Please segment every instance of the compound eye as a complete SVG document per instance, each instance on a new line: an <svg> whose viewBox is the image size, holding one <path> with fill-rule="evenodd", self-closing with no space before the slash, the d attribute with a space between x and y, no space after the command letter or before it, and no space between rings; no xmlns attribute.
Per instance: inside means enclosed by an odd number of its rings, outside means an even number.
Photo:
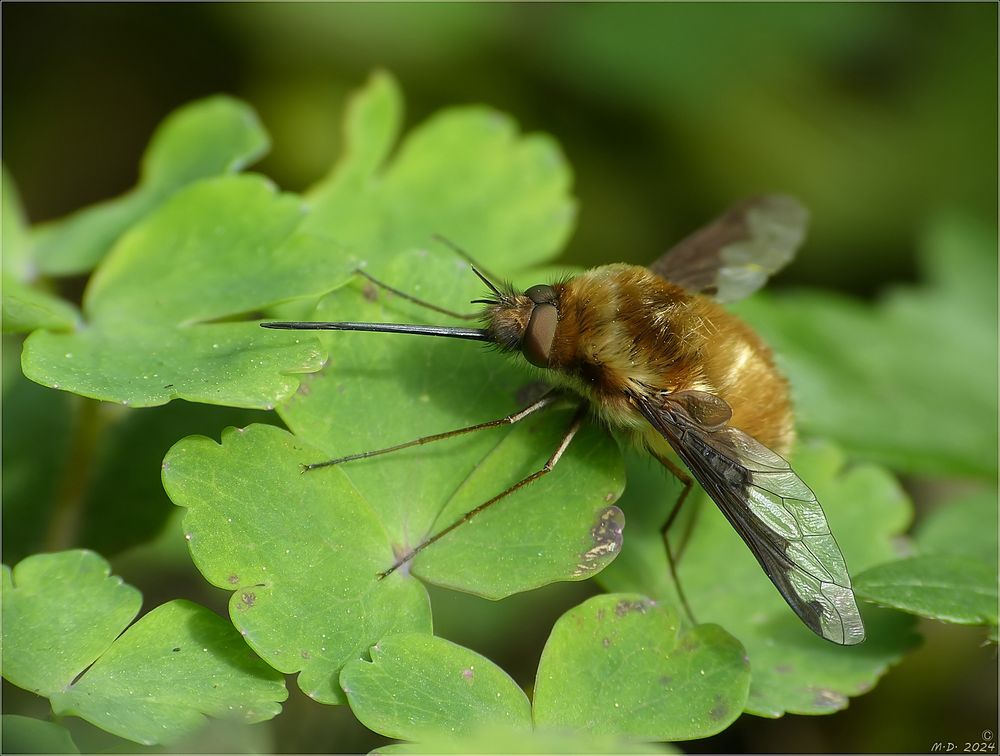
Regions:
<svg viewBox="0 0 1000 756"><path fill-rule="evenodd" d="M525 295L535 304L555 304L558 297L553 287L543 284L531 286L525 291Z"/></svg>
<svg viewBox="0 0 1000 756"><path fill-rule="evenodd" d="M558 321L558 310L553 304L544 303L534 305L521 345L521 350L526 359L532 364L539 367L548 367L550 353Z"/></svg>

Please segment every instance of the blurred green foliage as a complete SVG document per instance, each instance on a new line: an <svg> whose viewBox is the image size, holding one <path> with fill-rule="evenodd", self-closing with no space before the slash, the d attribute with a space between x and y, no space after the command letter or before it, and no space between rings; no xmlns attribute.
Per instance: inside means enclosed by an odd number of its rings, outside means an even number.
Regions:
<svg viewBox="0 0 1000 756"><path fill-rule="evenodd" d="M410 122L417 122L444 103L485 102L516 115L525 127L552 133L563 144L576 171L582 214L568 255L583 266L613 260L644 262L736 197L776 188L800 196L815 214L808 250L784 278L871 291L881 282L916 275L911 256L926 216L957 206L992 222L997 198L995 7L990 4L743 4L378 4L223 4L177 8L93 6L50 11L41 6L14 6L5 10L5 158L20 183L34 220L46 219L123 190L134 182L139 149L166 112L197 97L226 91L254 102L276 146L261 167L288 190L312 184L340 149L335 116L346 95L374 65L396 71L408 96ZM79 143L92 145L87 156L77 153Z"/></svg>
<svg viewBox="0 0 1000 756"><path fill-rule="evenodd" d="M941 542L963 542L978 521L996 515L996 404L997 8L989 4L701 5L697 4L382 4L3 6L4 162L18 182L28 218L36 224L123 193L137 183L139 159L155 125L180 104L222 91L253 103L276 146L258 167L288 191L314 184L346 146L337 126L350 93L374 66L396 71L407 94L407 126L453 102L487 103L556 138L574 168L579 221L562 259L580 266L622 260L643 263L738 197L774 189L798 195L809 205L815 221L805 250L776 283L825 286L747 303L746 315L773 341L793 380L805 432L833 436L857 459L875 459L904 472L919 508L945 513L946 524L917 531L922 552L952 558ZM226 608L222 593L176 580L187 555L141 545L162 527L169 506L155 479L159 458L172 441L194 431L217 438L223 425L248 423L247 413L174 403L139 414L29 385L17 371L18 341L4 339L4 562L44 549L89 544L107 555L140 543L125 562L145 592L170 598L191 593L220 612ZM777 722L745 717L717 738L687 745L714 751L924 750L935 740L957 740L996 725L995 649L977 649L970 633L925 626L929 646L838 716ZM438 632L500 661L519 683L529 684L548 626L580 597L581 587L562 584L501 603L434 597ZM179 749L367 750L376 742L350 718L294 696L266 732L233 725ZM21 211L4 176L4 287L6 295L30 281L23 307L3 320L69 328L79 315L53 292L80 305L80 281L39 276L21 254ZM82 722L66 721L82 751L122 746ZM35 704L5 689L5 712L36 712ZM949 514L964 486L973 486L981 505ZM544 624L521 639L516 617L527 608ZM462 176L440 176L443 192L462 196ZM857 299L890 289L874 306ZM96 438L81 438L80 429L98 427ZM531 246L531 234L504 243Z"/></svg>

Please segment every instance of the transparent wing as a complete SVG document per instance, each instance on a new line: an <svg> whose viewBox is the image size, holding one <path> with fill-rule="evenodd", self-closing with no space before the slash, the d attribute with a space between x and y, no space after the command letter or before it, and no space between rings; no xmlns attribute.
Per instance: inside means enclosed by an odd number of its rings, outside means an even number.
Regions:
<svg viewBox="0 0 1000 756"><path fill-rule="evenodd" d="M714 221L685 238L649 266L652 271L691 292L712 296L720 302L731 302L744 298L762 287L768 278L791 260L804 238L808 222L808 211L795 199L782 195L764 195L745 200L735 205Z"/></svg>
<svg viewBox="0 0 1000 756"><path fill-rule="evenodd" d="M836 644L851 645L864 641L865 631L855 600L847 567L816 497L784 459L743 432L727 425L706 427L696 419L699 413L690 411L704 401L709 416L718 417L718 397L703 392L687 391L675 395L632 396L643 415L666 439L746 543L787 603L810 629Z"/></svg>

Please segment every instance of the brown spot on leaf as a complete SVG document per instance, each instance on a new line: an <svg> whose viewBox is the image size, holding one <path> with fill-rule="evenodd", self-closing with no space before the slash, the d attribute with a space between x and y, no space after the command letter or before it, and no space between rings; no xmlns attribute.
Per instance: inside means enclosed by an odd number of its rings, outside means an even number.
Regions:
<svg viewBox="0 0 1000 756"><path fill-rule="evenodd" d="M230 584L235 585L240 582L239 576L236 574L230 574L227 579Z"/></svg>
<svg viewBox="0 0 1000 756"><path fill-rule="evenodd" d="M730 709L721 696L717 695L715 697L715 703L709 712L709 716L712 720L717 722L726 719L729 715Z"/></svg>
<svg viewBox="0 0 1000 756"><path fill-rule="evenodd" d="M307 650L302 650L301 653L301 657L306 660L309 660L311 657L311 653Z"/></svg>
<svg viewBox="0 0 1000 756"><path fill-rule="evenodd" d="M471 667L463 670L461 674L463 678L467 681L471 682L474 678L474 671Z"/></svg>
<svg viewBox="0 0 1000 756"><path fill-rule="evenodd" d="M861 695L866 693L873 689L875 682L870 680L866 680L859 683L855 686L854 693L857 695Z"/></svg>
<svg viewBox="0 0 1000 756"><path fill-rule="evenodd" d="M625 524L624 513L616 506L608 506L598 514L597 520L591 531L592 546L580 555L578 564L572 575L579 576L595 571L604 565L620 551L622 543L622 532Z"/></svg>
<svg viewBox="0 0 1000 756"><path fill-rule="evenodd" d="M698 649L699 645L697 640L690 633L686 634L678 645L678 651L682 653L691 653Z"/></svg>
<svg viewBox="0 0 1000 756"><path fill-rule="evenodd" d="M658 682L661 686L668 687L672 684L673 677L668 675L664 675L659 678Z"/></svg>
<svg viewBox="0 0 1000 756"><path fill-rule="evenodd" d="M604 648L608 648L611 644L611 642L609 638L606 637L602 639L602 645Z"/></svg>
<svg viewBox="0 0 1000 756"><path fill-rule="evenodd" d="M632 612L637 612L641 614L645 613L648 607L648 602L643 600L633 601L622 599L615 605L615 612L618 617L623 617Z"/></svg>
<svg viewBox="0 0 1000 756"><path fill-rule="evenodd" d="M254 606L256 600L255 593L248 591L244 591L241 596L241 600L245 608L250 608Z"/></svg>
<svg viewBox="0 0 1000 756"><path fill-rule="evenodd" d="M823 688L813 689L813 701L816 706L826 710L843 708L847 703L847 698L839 692Z"/></svg>
<svg viewBox="0 0 1000 756"><path fill-rule="evenodd" d="M374 302L378 300L378 291L374 285L370 283L366 283L362 290L362 294L365 299L371 302Z"/></svg>
<svg viewBox="0 0 1000 756"><path fill-rule="evenodd" d="M794 669L793 665L785 663L779 664L774 667L774 671L779 674L790 674Z"/></svg>

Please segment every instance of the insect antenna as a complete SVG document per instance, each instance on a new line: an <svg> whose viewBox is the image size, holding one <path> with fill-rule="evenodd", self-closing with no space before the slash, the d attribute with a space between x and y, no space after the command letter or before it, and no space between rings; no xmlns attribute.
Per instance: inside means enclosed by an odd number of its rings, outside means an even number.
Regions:
<svg viewBox="0 0 1000 756"><path fill-rule="evenodd" d="M379 280L361 268L357 268L355 273L364 278L374 285L382 289L413 303L436 312L463 320L473 320L479 317L479 313L460 313L440 306L417 297Z"/></svg>
<svg viewBox="0 0 1000 756"><path fill-rule="evenodd" d="M433 239L443 244L469 263L474 269L478 267L479 269L484 271L488 277L496 279L498 277L489 272L466 251L456 243L441 234L436 233L432 235ZM491 288L495 288L487 280L486 282Z"/></svg>
<svg viewBox="0 0 1000 756"><path fill-rule="evenodd" d="M402 333L494 342L494 339L486 329L382 323L360 322L281 321L280 321L259 323L261 327L272 329L291 330L327 330ZM381 281L359 268L354 272L377 286L420 306L461 319L473 319L479 317L479 313L467 314L458 313L418 298ZM472 303L495 305L501 303L509 297L472 264L471 270L494 294L493 298L472 300Z"/></svg>
<svg viewBox="0 0 1000 756"><path fill-rule="evenodd" d="M497 286L492 283L489 278L488 278L474 266L470 266L473 272L493 293L496 297L502 299L504 295Z"/></svg>

